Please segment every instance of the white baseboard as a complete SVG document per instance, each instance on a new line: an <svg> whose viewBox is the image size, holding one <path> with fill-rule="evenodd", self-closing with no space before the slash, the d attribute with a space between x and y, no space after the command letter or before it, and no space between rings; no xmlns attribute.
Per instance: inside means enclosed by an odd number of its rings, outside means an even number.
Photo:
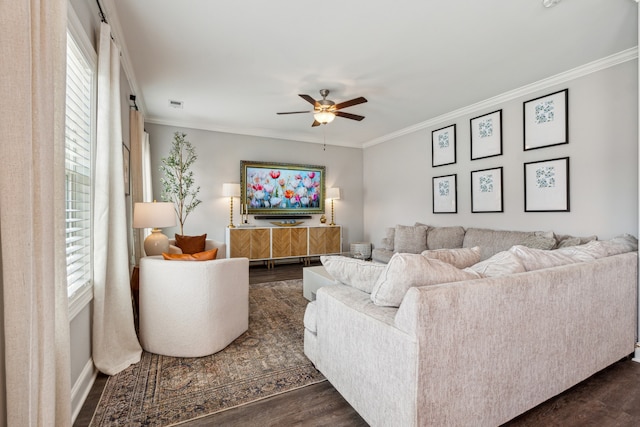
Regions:
<svg viewBox="0 0 640 427"><path fill-rule="evenodd" d="M89 359L76 382L72 385L71 395L72 422L76 422L75 421L97 377L98 372L95 368L92 359Z"/></svg>
<svg viewBox="0 0 640 427"><path fill-rule="evenodd" d="M638 363L640 363L640 342L637 342L635 347L634 358L633 356L632 360Z"/></svg>

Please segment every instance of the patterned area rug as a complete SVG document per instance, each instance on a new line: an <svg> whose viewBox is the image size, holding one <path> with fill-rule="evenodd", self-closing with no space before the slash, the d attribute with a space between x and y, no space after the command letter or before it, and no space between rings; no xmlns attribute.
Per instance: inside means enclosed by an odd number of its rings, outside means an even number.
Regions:
<svg viewBox="0 0 640 427"><path fill-rule="evenodd" d="M302 294L302 279L250 285L250 311L249 330L223 350L213 355L199 358L175 358L144 352L141 362L108 379L90 426L166 426L218 412L325 380L321 373L317 371L303 353L303 316L307 301Z"/></svg>

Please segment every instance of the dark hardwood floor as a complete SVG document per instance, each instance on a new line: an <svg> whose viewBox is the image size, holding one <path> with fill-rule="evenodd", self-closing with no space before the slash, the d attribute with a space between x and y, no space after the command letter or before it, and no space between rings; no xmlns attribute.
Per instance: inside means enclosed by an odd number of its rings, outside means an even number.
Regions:
<svg viewBox="0 0 640 427"><path fill-rule="evenodd" d="M510 427L549 426L576 427L581 426L613 427L640 426L640 364L625 358L570 389L505 424ZM186 427L225 426L332 426L367 426L365 422L327 381L181 424ZM250 266L250 284L302 278L302 264L279 264L272 270L260 264ZM99 375L73 427L88 426L105 384L107 376Z"/></svg>

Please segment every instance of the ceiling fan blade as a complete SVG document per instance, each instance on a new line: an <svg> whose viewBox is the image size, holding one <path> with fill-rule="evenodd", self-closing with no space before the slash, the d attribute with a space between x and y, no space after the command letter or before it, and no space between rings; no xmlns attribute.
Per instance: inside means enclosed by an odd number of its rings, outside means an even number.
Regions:
<svg viewBox="0 0 640 427"><path fill-rule="evenodd" d="M335 105L335 109L337 110L359 104L368 102L366 98L362 97L361 97L350 100Z"/></svg>
<svg viewBox="0 0 640 427"><path fill-rule="evenodd" d="M305 113L309 113L313 111L295 111L293 112L277 112L278 115L294 114Z"/></svg>
<svg viewBox="0 0 640 427"><path fill-rule="evenodd" d="M359 115L357 115L345 112L340 111L336 111L335 114L337 116L354 120L360 121L364 119L366 117Z"/></svg>
<svg viewBox="0 0 640 427"><path fill-rule="evenodd" d="M314 120L313 124L312 122L312 127L320 126L322 124L316 120Z"/></svg>
<svg viewBox="0 0 640 427"><path fill-rule="evenodd" d="M311 96L304 94L299 94L299 96L308 102L315 106L318 105L317 101L312 98Z"/></svg>

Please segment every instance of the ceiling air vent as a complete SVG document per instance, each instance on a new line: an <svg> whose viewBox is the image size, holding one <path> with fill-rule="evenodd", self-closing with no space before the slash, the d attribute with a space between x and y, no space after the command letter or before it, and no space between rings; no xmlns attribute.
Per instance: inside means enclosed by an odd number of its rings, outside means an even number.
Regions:
<svg viewBox="0 0 640 427"><path fill-rule="evenodd" d="M179 109L183 109L183 101L169 100L169 106L173 108Z"/></svg>

